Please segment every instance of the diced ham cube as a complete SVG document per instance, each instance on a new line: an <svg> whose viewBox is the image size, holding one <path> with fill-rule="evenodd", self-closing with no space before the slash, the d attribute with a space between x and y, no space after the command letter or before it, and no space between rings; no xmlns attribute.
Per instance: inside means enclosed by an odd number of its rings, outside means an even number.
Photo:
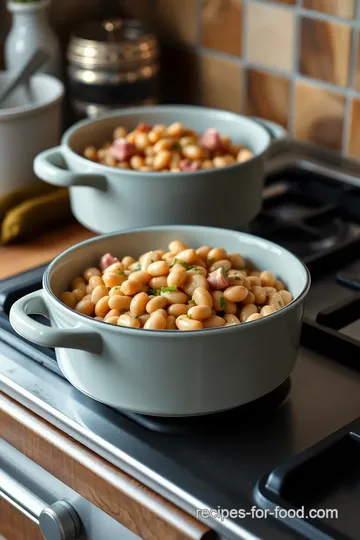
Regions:
<svg viewBox="0 0 360 540"><path fill-rule="evenodd" d="M114 263L118 262L118 259L110 254L111 253L107 253L103 255L100 260L100 265L99 265L102 272L103 272Z"/></svg>
<svg viewBox="0 0 360 540"><path fill-rule="evenodd" d="M221 267L216 270L212 272L208 275L207 279L212 289L219 290L223 290L229 286L229 281L225 273L224 268Z"/></svg>
<svg viewBox="0 0 360 540"><path fill-rule="evenodd" d="M192 161L188 159L182 159L180 162L180 169L183 171L194 171L200 169L200 163L196 161Z"/></svg>
<svg viewBox="0 0 360 540"><path fill-rule="evenodd" d="M211 151L217 151L223 149L223 142L218 131L214 128L209 128L204 132L200 138L199 144L202 148Z"/></svg>
<svg viewBox="0 0 360 540"><path fill-rule="evenodd" d="M150 125L145 123L141 123L137 125L136 131L141 132L147 133L151 131L151 129L152 129Z"/></svg>
<svg viewBox="0 0 360 540"><path fill-rule="evenodd" d="M137 149L135 145L131 143L124 138L119 138L114 141L110 149L110 153L112 157L119 161L126 161L130 159L134 155L137 153Z"/></svg>

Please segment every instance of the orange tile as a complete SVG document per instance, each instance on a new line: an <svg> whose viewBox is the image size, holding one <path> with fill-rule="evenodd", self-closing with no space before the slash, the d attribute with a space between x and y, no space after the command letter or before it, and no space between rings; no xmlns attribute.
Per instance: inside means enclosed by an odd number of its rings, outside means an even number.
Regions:
<svg viewBox="0 0 360 540"><path fill-rule="evenodd" d="M351 42L351 29L348 25L326 21L316 20L308 18L303 18L301 22L300 71L304 74L316 79L320 79L337 85L344 86L348 85L349 67L349 62Z"/></svg>
<svg viewBox="0 0 360 540"><path fill-rule="evenodd" d="M294 133L296 138L311 142L337 150L341 150L343 124L344 110L344 96L305 82L297 81L295 92Z"/></svg>
<svg viewBox="0 0 360 540"><path fill-rule="evenodd" d="M289 103L290 81L286 78L251 69L247 70L247 113L252 116L259 116L275 122L286 128L287 124Z"/></svg>
<svg viewBox="0 0 360 540"><path fill-rule="evenodd" d="M242 0L202 0L201 9L201 28L202 44L204 47L237 55L241 55L242 16Z"/></svg>
<svg viewBox="0 0 360 540"><path fill-rule="evenodd" d="M200 72L202 95L202 103L207 106L212 107L239 112L241 111L241 95L242 91L241 78L241 67L238 62L216 57L216 56L204 54L200 58Z"/></svg>
<svg viewBox="0 0 360 540"><path fill-rule="evenodd" d="M153 10L153 14L155 27L160 35L171 40L181 41L181 42L192 45L196 43L197 39L197 5L196 0L153 0L150 2L147 0L146 4L150 4Z"/></svg>
<svg viewBox="0 0 360 540"><path fill-rule="evenodd" d="M303 0L303 7L309 9L345 18L351 18L354 16L355 8L355 0Z"/></svg>
<svg viewBox="0 0 360 540"><path fill-rule="evenodd" d="M264 4L253 1L248 3L248 23L247 48L248 60L253 63L264 66L277 68L288 71L292 70L294 47L294 39L295 17L293 11L273 4Z"/></svg>
<svg viewBox="0 0 360 540"><path fill-rule="evenodd" d="M349 141L349 155L353 157L360 158L360 98L355 98L352 100L351 115L350 140Z"/></svg>

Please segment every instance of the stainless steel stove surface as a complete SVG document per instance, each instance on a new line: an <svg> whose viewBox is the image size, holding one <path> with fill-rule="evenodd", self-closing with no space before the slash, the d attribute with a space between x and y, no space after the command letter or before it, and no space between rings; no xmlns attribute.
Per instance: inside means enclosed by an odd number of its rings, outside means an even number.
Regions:
<svg viewBox="0 0 360 540"><path fill-rule="evenodd" d="M264 210L250 228L253 233L270 238L294 251L308 264L313 280L306 308L299 358L291 379L271 394L252 404L230 412L189 419L160 419L121 414L80 394L60 374L53 351L32 346L11 332L7 314L14 299L40 287L42 268L0 283L0 389L193 515L204 521L196 509L242 510L241 516L224 519L214 514L207 521L224 538L258 538L279 540L293 538L359 538L360 525L357 516L348 516L343 506L343 520L318 520L254 518L252 507L256 505L268 509L277 506L287 508L312 504L314 508L331 500L335 504L334 497L305 498L307 491L295 490L302 477L322 484L316 475L323 465L322 477L331 476L337 466L326 456L313 467L314 445L321 441L322 448L332 443L332 439L323 440L338 430L344 429L335 439L357 431L357 425L345 427L360 416L360 292L360 177L355 164L328 152L316 153L305 145L290 144L272 157L264 195ZM358 448L353 442L340 447L338 461L350 463L354 470ZM302 458L308 466L301 475L296 473ZM298 453L309 448L311 453L299 458ZM289 486L297 493L305 493L304 498L294 496ZM355 497L356 488L351 484L349 490ZM332 492L342 492L338 485ZM349 474L336 477L347 479Z"/></svg>

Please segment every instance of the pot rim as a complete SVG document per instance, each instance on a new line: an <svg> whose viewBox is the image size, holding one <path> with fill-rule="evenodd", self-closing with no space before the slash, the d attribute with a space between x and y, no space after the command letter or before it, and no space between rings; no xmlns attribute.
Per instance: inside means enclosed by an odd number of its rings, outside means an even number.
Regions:
<svg viewBox="0 0 360 540"><path fill-rule="evenodd" d="M53 92L53 97L50 99L48 98L44 101L34 103L30 103L8 108L0 108L0 125L3 120L16 120L24 118L26 116L39 113L46 109L58 104L62 101L65 91L63 83L54 76L44 73L37 73L31 77L30 81L41 80L49 82L54 85ZM11 71L0 71L0 77L5 74L11 74Z"/></svg>
<svg viewBox="0 0 360 540"><path fill-rule="evenodd" d="M182 180L191 178L193 181L193 175L202 175L219 174L220 171L229 171L243 168L263 156L267 151L271 144L272 138L267 129L260 123L250 117L224 110L193 105L180 105L173 104L169 105L143 106L132 107L124 109L117 109L100 115L94 119L87 119L79 121L69 128L64 134L61 141L61 145L66 153L73 158L78 160L81 165L88 168L90 163L92 168L102 174L111 173L119 176L126 175L131 175L143 179L148 177L152 179L160 175L166 179L180 177ZM69 139L81 128L110 118L128 116L132 114L137 114L143 112L174 112L174 118L176 118L176 114L182 111L202 111L220 117L224 117L228 118L229 122L243 120L250 124L256 125L263 133L267 138L267 143L262 152L254 154L254 157L244 162L238 162L220 169L201 169L194 171L181 171L177 173L170 172L146 171L146 172L129 169L122 169L94 162L75 152L70 146Z"/></svg>
<svg viewBox="0 0 360 540"><path fill-rule="evenodd" d="M43 290L50 296L51 300L57 303L63 311L64 315L69 312L80 318L79 321L85 323L85 319L95 329L101 330L101 325L106 325L107 331L124 333L134 337L136 336L140 337L143 333L144 337L154 337L171 338L184 339L180 336L186 336L193 339L206 334L222 331L224 336L228 333L242 331L254 323L259 324L270 324L274 317L284 316L289 307L291 309L303 302L309 291L311 284L311 276L307 267L298 257L288 250L273 242L254 235L233 230L214 227L183 225L170 225L168 226L156 226L128 229L120 233L116 232L101 235L82 241L67 249L55 257L45 270L43 277ZM255 238L274 248L278 249L292 256L296 262L304 271L306 278L305 284L299 295L291 301L288 305L272 314L257 320L244 324L182 332L175 330L150 330L142 328L134 328L111 325L88 316L79 313L62 303L52 291L49 280L51 272L61 259L80 248L86 245L90 245L101 241L106 238L111 238L125 235L137 232L158 231L180 229L190 230L199 229L208 231L210 236L212 230L225 231L233 235L238 235L248 238Z"/></svg>

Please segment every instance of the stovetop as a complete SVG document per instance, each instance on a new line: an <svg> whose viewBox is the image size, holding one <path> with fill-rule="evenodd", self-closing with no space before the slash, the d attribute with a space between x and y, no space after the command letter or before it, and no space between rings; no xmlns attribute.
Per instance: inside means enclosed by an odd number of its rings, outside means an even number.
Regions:
<svg viewBox="0 0 360 540"><path fill-rule="evenodd" d="M238 517L222 518L213 514L205 521L224 538L264 539L313 538L360 538L360 525L346 515L346 508L342 505L343 519L333 520L329 526L328 520L277 519L271 514L266 518L255 518L251 509L255 505L262 508L293 508L310 501L314 508L321 508L321 502L337 504L335 493L343 493L338 484L325 496L322 490L318 498L295 496L297 487L307 494L299 479L317 480L316 474L323 478L335 470L337 462L358 463L356 443L337 444L339 437L355 437L358 425L346 426L360 416L360 261L360 171L355 163L328 152L319 153L304 145L291 143L273 156L269 165L262 213L251 226L251 232L271 239L298 254L309 267L313 282L307 301L298 361L291 378L275 391L254 403L230 412L189 419L160 419L121 414L79 393L62 376L56 363L54 351L31 345L12 333L8 320L9 307L20 296L41 287L42 267L0 283L0 389L196 517L204 521L206 517L198 515L196 509L235 509L244 511ZM338 457L332 461L327 455L313 466L314 457L319 451L316 443L326 447L334 443L327 437L341 429L335 436L335 450L328 455ZM347 493L355 494L359 486L351 485ZM304 457L298 453L310 448ZM319 462L328 468L321 472ZM343 478L348 479L349 473L335 478Z"/></svg>

